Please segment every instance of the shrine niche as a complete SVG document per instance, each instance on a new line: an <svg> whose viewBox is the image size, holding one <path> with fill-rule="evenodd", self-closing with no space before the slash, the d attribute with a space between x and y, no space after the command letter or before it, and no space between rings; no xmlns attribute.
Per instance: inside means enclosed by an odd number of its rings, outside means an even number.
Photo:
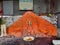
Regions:
<svg viewBox="0 0 60 45"><path fill-rule="evenodd" d="M19 0L19 10L33 10L33 0Z"/></svg>

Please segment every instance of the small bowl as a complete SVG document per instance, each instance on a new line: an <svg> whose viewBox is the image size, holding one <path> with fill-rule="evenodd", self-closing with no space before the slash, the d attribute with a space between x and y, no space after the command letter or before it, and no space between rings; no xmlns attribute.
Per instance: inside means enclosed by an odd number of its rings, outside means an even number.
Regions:
<svg viewBox="0 0 60 45"><path fill-rule="evenodd" d="M33 41L35 38L32 36L27 36L22 39L25 41Z"/></svg>
<svg viewBox="0 0 60 45"><path fill-rule="evenodd" d="M52 41L54 45L60 45L60 40L54 40Z"/></svg>

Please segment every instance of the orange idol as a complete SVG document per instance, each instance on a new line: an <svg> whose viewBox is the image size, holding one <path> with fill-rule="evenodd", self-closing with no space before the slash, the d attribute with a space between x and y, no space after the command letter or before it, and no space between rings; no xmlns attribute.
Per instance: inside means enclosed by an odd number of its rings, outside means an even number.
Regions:
<svg viewBox="0 0 60 45"><path fill-rule="evenodd" d="M38 37L42 37L53 36L57 36L57 31L56 27L46 20L41 17L38 16L32 12L29 11L27 12L20 18L10 26L9 26L7 31L9 32L6 32L10 35L15 35L13 36L20 37L30 35Z"/></svg>

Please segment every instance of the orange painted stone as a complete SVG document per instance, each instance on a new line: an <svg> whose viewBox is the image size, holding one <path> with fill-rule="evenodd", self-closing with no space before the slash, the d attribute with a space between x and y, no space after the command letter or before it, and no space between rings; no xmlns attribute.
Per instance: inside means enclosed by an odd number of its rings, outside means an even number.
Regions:
<svg viewBox="0 0 60 45"><path fill-rule="evenodd" d="M41 36L42 34L43 37L52 36L57 36L57 31L56 27L46 20L41 17L38 16L32 12L29 11L27 12L24 14L22 14L24 15L20 18L10 26L8 27L8 31L7 29L9 35L13 35L17 37L20 37L25 36L29 34L34 36L38 35L36 36Z"/></svg>

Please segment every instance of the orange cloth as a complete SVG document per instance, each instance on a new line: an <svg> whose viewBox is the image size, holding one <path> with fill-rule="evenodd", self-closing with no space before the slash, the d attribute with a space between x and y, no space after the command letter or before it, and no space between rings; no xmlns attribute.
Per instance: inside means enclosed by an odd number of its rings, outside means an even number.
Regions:
<svg viewBox="0 0 60 45"><path fill-rule="evenodd" d="M48 35L53 36L57 36L57 31L56 27L46 20L38 16L32 12L29 11L27 12L20 18L9 27L8 28L8 34L13 35L15 35L17 37L21 37L22 35L22 34L25 35L26 33L30 33L32 35L41 35L41 34L46 37ZM28 23L29 25L29 20L31 24L30 25L29 27ZM25 29L26 30L25 33L24 31ZM24 33L24 34L22 33L24 32Z"/></svg>

